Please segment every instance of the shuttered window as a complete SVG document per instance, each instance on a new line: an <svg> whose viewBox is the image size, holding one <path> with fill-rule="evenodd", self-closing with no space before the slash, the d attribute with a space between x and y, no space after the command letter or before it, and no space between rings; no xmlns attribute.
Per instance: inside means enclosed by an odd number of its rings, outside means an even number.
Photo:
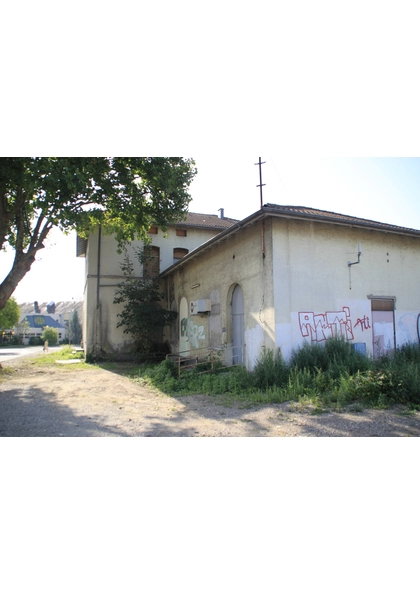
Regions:
<svg viewBox="0 0 420 594"><path fill-rule="evenodd" d="M160 271L160 248L156 246L150 246L147 251L147 257L143 265L143 273L145 278L154 278L159 275Z"/></svg>
<svg viewBox="0 0 420 594"><path fill-rule="evenodd" d="M174 248L173 253L173 258L175 264L177 262L181 259L186 255L190 252L189 251L188 249L180 248Z"/></svg>

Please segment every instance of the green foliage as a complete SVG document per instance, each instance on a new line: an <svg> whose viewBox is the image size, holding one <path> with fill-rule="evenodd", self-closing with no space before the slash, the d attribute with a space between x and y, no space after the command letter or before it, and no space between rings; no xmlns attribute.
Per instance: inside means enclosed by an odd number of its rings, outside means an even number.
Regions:
<svg viewBox="0 0 420 594"><path fill-rule="evenodd" d="M289 364L292 368L296 367L299 369L309 369L312 373L321 370L336 379L346 372L352 374L359 370L367 370L369 367L369 359L365 356L353 349L352 344L339 337L327 340L324 344L314 344L306 343L298 349L293 352Z"/></svg>
<svg viewBox="0 0 420 594"><path fill-rule="evenodd" d="M135 274L133 263L126 252L121 267L125 280L119 284L115 294L114 303L123 305L122 313L117 314L120 319L116 327L123 327L123 332L131 335L134 339L137 352L151 354L160 349L161 335L163 327L171 324L177 318L177 313L165 309L160 306L160 302L164 297L160 290L158 280L144 276L139 278ZM147 246L136 250L136 255L145 270L150 254Z"/></svg>
<svg viewBox="0 0 420 594"><path fill-rule="evenodd" d="M48 366L57 363L57 361L70 360L80 360L80 363L76 363L78 368L84 366L84 354L81 352L77 353L71 346L67 345L62 348L58 351L51 352L40 355L34 361L36 365L43 365ZM70 369L74 369L73 364Z"/></svg>
<svg viewBox="0 0 420 594"><path fill-rule="evenodd" d="M281 386L287 382L288 374L288 368L282 357L281 350L277 349L275 355L272 350L267 349L264 347L256 362L254 373L254 379L256 387L263 389L273 385Z"/></svg>
<svg viewBox="0 0 420 594"><path fill-rule="evenodd" d="M70 320L69 329L69 339L72 344L80 344L82 340L82 327L79 318L77 310L75 310L72 315Z"/></svg>
<svg viewBox="0 0 420 594"><path fill-rule="evenodd" d="M0 329L10 329L14 327L18 324L20 317L20 309L18 304L15 298L11 297L6 303L4 308L0 310Z"/></svg>
<svg viewBox="0 0 420 594"><path fill-rule="evenodd" d="M196 369L182 374L178 380L176 364L166 361L157 366L143 369L140 374L145 381L168 393L185 394L202 393L213 396L226 395L252 403L279 403L293 400L304 406L311 405L317 414L332 409L340 410L349 405L353 411L362 410L365 406L382 408L396 404L401 404L411 407L420 407L420 346L415 344L402 347L392 355L377 360L361 355L338 339L332 339L323 346L306 344L296 351L287 365L281 357L281 353L263 349L256 363L254 374L241 367L236 367L200 374Z"/></svg>
<svg viewBox="0 0 420 594"><path fill-rule="evenodd" d="M43 342L48 341L49 346L53 346L57 345L59 336L58 330L57 329L52 327L46 326L44 329L43 333L41 338Z"/></svg>
<svg viewBox="0 0 420 594"><path fill-rule="evenodd" d="M19 282L30 269L37 252L44 247L44 242L52 228L56 226L65 231L76 229L80 235L86 236L92 228L101 223L104 233L114 233L121 245L138 237L145 238L149 227L154 222L164 229L168 223L176 222L185 215L190 201L189 186L196 173L194 160L177 157L1 157L0 162L0 250L7 244L14 248L16 254L12 270L0 285L0 311Z"/></svg>

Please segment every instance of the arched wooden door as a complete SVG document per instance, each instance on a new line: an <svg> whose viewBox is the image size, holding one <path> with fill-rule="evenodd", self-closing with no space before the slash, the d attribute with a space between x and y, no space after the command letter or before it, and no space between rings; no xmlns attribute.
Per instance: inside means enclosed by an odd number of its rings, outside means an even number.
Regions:
<svg viewBox="0 0 420 594"><path fill-rule="evenodd" d="M242 365L244 362L244 297L242 288L238 284L234 290L232 297L232 344L233 348L232 357L232 361L234 365Z"/></svg>

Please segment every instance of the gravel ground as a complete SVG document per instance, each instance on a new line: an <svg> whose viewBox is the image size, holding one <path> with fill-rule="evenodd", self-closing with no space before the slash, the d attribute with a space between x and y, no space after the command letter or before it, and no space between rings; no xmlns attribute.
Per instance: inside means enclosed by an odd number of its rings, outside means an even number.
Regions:
<svg viewBox="0 0 420 594"><path fill-rule="evenodd" d="M73 365L37 366L36 361L21 360L12 364L13 374L0 371L0 436L103 437L153 437L157 436L174 437L336 437L363 436L386 437L420 436L420 412L410 413L401 407L388 410L365 410L361 412L350 412L314 414L308 409L302 409L294 403L275 405L250 406L237 402L229 406L222 399L200 395L177 397L169 397L132 381L114 372L95 367L81 368Z"/></svg>

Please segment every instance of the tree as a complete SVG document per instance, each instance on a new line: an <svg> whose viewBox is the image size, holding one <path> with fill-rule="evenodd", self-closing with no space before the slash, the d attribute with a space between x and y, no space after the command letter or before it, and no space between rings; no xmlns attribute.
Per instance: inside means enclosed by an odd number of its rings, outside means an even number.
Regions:
<svg viewBox="0 0 420 594"><path fill-rule="evenodd" d="M143 268L143 278L135 277L133 263L126 252L121 268L125 278L123 282L119 284L115 294L114 303L124 305L121 313L117 314L120 319L116 327L124 327L123 332L129 334L134 338L136 351L145 354L150 354L153 350L155 345L161 341L161 333L164 327L169 325L177 318L177 312L170 311L162 308L160 304L165 295L160 291L158 279L149 277L147 271L154 270L150 263L150 247L146 245L142 248L136 248L136 255Z"/></svg>
<svg viewBox="0 0 420 594"><path fill-rule="evenodd" d="M42 336L41 338L43 342L48 341L48 342L50 346L54 346L57 344L59 336L58 330L55 328L47 326L45 326L43 332Z"/></svg>
<svg viewBox="0 0 420 594"><path fill-rule="evenodd" d="M18 284L30 269L38 251L42 249L49 232L55 226L66 232L76 228L81 236L87 236L90 230L100 224L104 233L115 233L120 245L135 238L146 239L147 231L153 222L165 229L168 223L177 222L185 216L191 198L188 192L190 184L196 173L194 160L177 157L1 157L0 162L0 250L9 244L15 251L15 259L12 269L0 285L0 311L4 306Z"/></svg>
<svg viewBox="0 0 420 594"><path fill-rule="evenodd" d="M77 310L75 310L72 315L69 326L69 340L73 344L80 344L82 340L82 327L79 318Z"/></svg>
<svg viewBox="0 0 420 594"><path fill-rule="evenodd" d="M0 329L10 329L17 325L19 321L20 317L20 309L18 304L15 298L11 296L11 298L7 300L4 307L0 312Z"/></svg>
<svg viewBox="0 0 420 594"><path fill-rule="evenodd" d="M30 328L30 324L26 317L25 319L24 319L15 325L17 337L19 344L24 344L24 342L26 337L26 333ZM0 316L1 314L3 312L0 312Z"/></svg>

